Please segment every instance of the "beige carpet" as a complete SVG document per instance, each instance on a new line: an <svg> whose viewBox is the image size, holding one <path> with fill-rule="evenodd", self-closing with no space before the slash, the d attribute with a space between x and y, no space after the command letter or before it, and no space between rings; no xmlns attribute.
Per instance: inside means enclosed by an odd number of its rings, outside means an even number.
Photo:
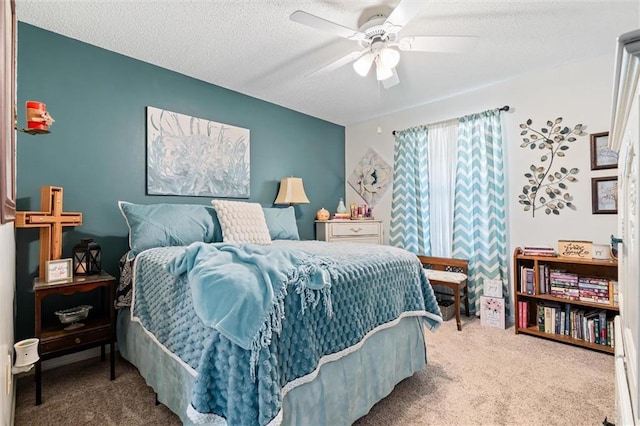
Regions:
<svg viewBox="0 0 640 426"><path fill-rule="evenodd" d="M515 335L513 329L504 330L482 327L477 319L463 318L463 331L457 332L454 320L447 321L436 333L427 332L429 363L425 369L400 383L389 396L372 408L368 415L356 422L358 426L383 425L600 425L606 415L612 422L614 415L614 358L610 355L523 335ZM179 419L162 405L154 406L154 394L132 366L122 359L117 362L116 380L108 381L108 363L92 360L43 372L43 405L34 406L34 385L32 376L23 377L18 382L15 425L179 425Z"/></svg>

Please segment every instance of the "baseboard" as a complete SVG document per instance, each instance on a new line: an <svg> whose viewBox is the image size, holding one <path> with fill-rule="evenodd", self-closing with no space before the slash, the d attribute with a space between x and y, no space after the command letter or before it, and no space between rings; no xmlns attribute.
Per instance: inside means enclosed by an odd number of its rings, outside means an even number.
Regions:
<svg viewBox="0 0 640 426"><path fill-rule="evenodd" d="M41 365L42 371L48 370L79 362L95 358L100 356L100 348L96 347L70 354L43 361ZM32 369L24 373L20 373L20 376L26 376L35 374L35 369ZM110 355L110 349L108 345L105 348L105 355ZM116 344L116 353L117 351L117 342Z"/></svg>
<svg viewBox="0 0 640 426"><path fill-rule="evenodd" d="M48 360L42 361L42 369L43 371L86 360L98 357L100 356L100 347L95 347L97 348L92 348L82 351L58 357ZM110 353L109 347L107 345L105 348L105 353L108 354Z"/></svg>
<svg viewBox="0 0 640 426"><path fill-rule="evenodd" d="M13 380L12 384L13 388L12 399L11 408L11 412L9 420L10 421L9 425L15 425L15 421L16 403L16 390L17 388L16 384L16 380Z"/></svg>

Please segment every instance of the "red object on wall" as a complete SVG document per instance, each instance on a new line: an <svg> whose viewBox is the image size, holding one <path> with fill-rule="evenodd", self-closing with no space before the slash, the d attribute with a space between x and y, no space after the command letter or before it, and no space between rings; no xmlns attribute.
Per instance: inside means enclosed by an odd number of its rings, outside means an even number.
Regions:
<svg viewBox="0 0 640 426"><path fill-rule="evenodd" d="M46 108L46 104L41 102L35 101L27 101L26 104L27 129L48 130L48 126L45 117L47 115Z"/></svg>

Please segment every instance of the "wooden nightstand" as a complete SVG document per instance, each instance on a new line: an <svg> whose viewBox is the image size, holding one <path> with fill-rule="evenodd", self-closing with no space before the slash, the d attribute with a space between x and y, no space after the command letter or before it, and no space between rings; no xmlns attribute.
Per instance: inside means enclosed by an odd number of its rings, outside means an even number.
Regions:
<svg viewBox="0 0 640 426"><path fill-rule="evenodd" d="M103 271L100 275L84 276L76 276L71 281L47 283L36 277L33 287L35 298L35 334L40 340L39 348L40 360L35 364L36 398L36 405L41 404L41 361L99 346L101 347L101 359L105 360L105 345L110 344L110 380L115 380L115 315L114 300L116 288L116 279ZM48 295L68 295L98 290L99 294L99 305L90 310L88 318L81 321L85 326L71 330L64 330L65 325L51 322L55 325L43 325L42 318L42 300Z"/></svg>
<svg viewBox="0 0 640 426"><path fill-rule="evenodd" d="M336 242L371 243L378 244L383 244L383 231L382 220L328 220L326 221L315 221L316 231L316 239L321 241Z"/></svg>

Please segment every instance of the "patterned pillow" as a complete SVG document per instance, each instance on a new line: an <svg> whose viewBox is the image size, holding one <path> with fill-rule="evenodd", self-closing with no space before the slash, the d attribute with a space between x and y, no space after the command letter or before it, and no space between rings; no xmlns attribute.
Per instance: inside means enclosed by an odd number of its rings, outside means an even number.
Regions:
<svg viewBox="0 0 640 426"><path fill-rule="evenodd" d="M223 242L250 243L265 245L271 245L271 239L262 207L257 203L243 202L223 200L212 200L212 204L216 211L222 230L223 238Z"/></svg>
<svg viewBox="0 0 640 426"><path fill-rule="evenodd" d="M286 208L273 208L263 207L266 223L272 240L300 240L295 215L294 207L290 206Z"/></svg>

